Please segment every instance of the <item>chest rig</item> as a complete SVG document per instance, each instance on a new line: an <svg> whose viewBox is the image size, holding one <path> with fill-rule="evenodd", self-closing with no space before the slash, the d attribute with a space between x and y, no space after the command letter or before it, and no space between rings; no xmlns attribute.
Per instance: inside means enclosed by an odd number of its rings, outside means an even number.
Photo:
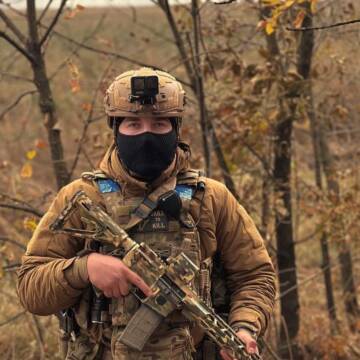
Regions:
<svg viewBox="0 0 360 360"><path fill-rule="evenodd" d="M120 185L101 172L97 171L93 173L84 173L82 177L93 182L97 187L103 198L107 213L129 234L132 239L139 243L144 242L149 246L164 260L183 252L201 269L192 282L192 288L208 303L210 296L210 288L209 271L204 272L202 258L199 233L197 229L197 223L190 213L190 207L196 193L205 191L205 185L201 179L199 171L189 169L185 172L179 173L177 177L170 179L145 197L125 197ZM112 299L110 310L112 326L125 326L139 307L139 301L130 293L128 296L118 299ZM166 319L167 323L175 324L185 322L184 318L179 313L175 312Z"/></svg>

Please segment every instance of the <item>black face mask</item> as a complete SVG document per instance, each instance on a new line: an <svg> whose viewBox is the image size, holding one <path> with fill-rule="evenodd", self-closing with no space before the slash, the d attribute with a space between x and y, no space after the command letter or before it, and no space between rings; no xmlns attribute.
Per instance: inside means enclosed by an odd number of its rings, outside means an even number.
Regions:
<svg viewBox="0 0 360 360"><path fill-rule="evenodd" d="M116 137L116 144L118 151L118 155L120 159L129 170L133 172L142 180L147 181L151 181L155 179L170 165L174 158L177 146L177 135L175 129L173 129L169 132L164 134L158 134L147 132L137 135L125 135L117 132Z"/></svg>

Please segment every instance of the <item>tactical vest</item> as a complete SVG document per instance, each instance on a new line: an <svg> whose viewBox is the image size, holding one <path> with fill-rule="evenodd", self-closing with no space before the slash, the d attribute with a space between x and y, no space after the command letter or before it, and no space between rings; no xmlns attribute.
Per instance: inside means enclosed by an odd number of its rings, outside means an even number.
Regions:
<svg viewBox="0 0 360 360"><path fill-rule="evenodd" d="M88 181L92 181L102 195L107 212L113 219L117 223L128 232L131 238L139 243L143 242L150 246L159 256L165 259L183 252L199 267L200 271L193 281L192 286L205 302L210 303L210 283L211 259L203 259L201 252L200 239L196 221L190 214L190 207L195 195L200 199L204 197L205 186L199 171L189 170L178 174L176 178L170 179L146 197L135 197L125 198L119 184L99 171L83 173L82 178ZM125 327L138 308L140 303L131 293L127 296L119 299L112 299L109 310L111 318L111 326L106 327L89 324L89 308L91 300L86 292L75 313L76 322L80 325L80 333L84 336L88 331L92 334L94 351L101 338L109 338L114 329ZM190 323L176 310L164 322L168 327L180 327ZM174 216L174 206L170 205L170 211L162 206L166 199L175 192L181 200L181 208L178 216ZM100 250L104 253L109 253L112 249L108 247ZM77 358L76 356L70 357L68 352L68 360ZM89 356L82 359L90 359L95 357ZM87 243L85 247L91 247L91 243Z"/></svg>

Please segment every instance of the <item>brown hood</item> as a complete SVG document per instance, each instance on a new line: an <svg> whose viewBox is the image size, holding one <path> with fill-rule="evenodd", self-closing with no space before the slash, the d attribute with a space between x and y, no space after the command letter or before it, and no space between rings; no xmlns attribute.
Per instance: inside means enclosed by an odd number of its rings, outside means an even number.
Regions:
<svg viewBox="0 0 360 360"><path fill-rule="evenodd" d="M183 148L178 146L174 160L166 170L155 180L150 185L137 179L131 175L121 162L118 157L115 144L113 143L109 148L100 163L99 168L102 171L110 177L114 179L122 185L123 190L134 195L138 195L146 191L154 189L162 183L172 176L176 176L179 172L184 170L189 167L190 150L183 150Z"/></svg>

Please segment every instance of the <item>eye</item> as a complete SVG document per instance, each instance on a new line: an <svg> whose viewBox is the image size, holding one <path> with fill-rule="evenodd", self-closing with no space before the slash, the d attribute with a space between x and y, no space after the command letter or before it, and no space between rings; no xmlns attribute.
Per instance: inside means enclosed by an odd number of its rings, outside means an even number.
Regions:
<svg viewBox="0 0 360 360"><path fill-rule="evenodd" d="M139 123L134 121L133 122L129 122L127 126L133 128L137 128L139 125Z"/></svg>
<svg viewBox="0 0 360 360"><path fill-rule="evenodd" d="M158 121L157 123L156 121L156 126L159 127L163 127L167 126L168 122L167 124L167 121Z"/></svg>

